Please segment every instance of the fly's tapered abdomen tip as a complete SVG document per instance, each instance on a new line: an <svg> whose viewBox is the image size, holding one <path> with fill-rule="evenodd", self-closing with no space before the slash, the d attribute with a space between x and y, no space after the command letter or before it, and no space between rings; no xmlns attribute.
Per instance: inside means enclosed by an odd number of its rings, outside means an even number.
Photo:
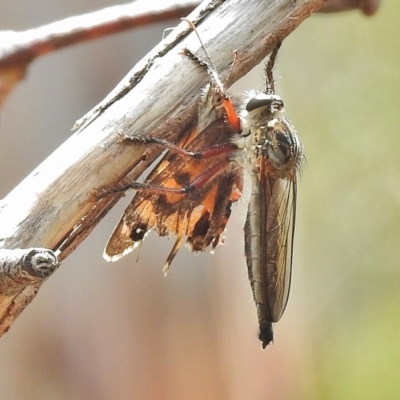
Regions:
<svg viewBox="0 0 400 400"><path fill-rule="evenodd" d="M259 339L262 343L262 348L265 349L272 340L273 342L273 335L272 324L270 323L260 323Z"/></svg>

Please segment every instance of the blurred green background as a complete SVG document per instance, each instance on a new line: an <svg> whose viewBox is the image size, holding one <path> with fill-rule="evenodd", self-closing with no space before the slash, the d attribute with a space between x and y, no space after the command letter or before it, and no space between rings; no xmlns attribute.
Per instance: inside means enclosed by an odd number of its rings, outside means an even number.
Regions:
<svg viewBox="0 0 400 400"><path fill-rule="evenodd" d="M357 12L314 16L301 25L283 44L276 73L277 90L285 100L287 115L295 124L304 142L307 161L299 186L298 213L292 286L288 307L281 321L275 327L275 344L262 351L256 338L257 322L243 254L243 225L247 204L236 205L228 227L227 243L213 254L192 255L183 249L165 280L160 269L172 243L152 235L145 242L137 265L135 254L114 265L102 260L102 249L130 197L119 204L51 279L0 342L0 398L7 399L272 399L277 400L296 399L400 399L400 208L400 140L399 136L400 72L400 3L384 0L377 14L369 19ZM164 28L174 23L133 31L78 46L41 58L32 65L27 79L17 88L3 109L0 128L0 164L2 197L68 137L72 123L107 94L132 65L158 42ZM109 5L112 1L53 1L50 9L46 1L25 2L0 2L0 29L24 29ZM235 86L234 91L263 87L263 73L260 67Z"/></svg>

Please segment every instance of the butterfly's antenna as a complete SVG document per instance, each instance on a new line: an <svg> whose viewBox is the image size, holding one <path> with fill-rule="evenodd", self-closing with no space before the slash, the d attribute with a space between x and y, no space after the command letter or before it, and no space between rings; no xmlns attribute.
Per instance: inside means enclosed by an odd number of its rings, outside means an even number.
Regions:
<svg viewBox="0 0 400 400"><path fill-rule="evenodd" d="M279 40L276 44L270 55L270 56L265 68L266 78L267 82L266 83L266 89L267 93L275 93L274 80L273 75L273 71L275 64L279 48L281 47L282 42Z"/></svg>
<svg viewBox="0 0 400 400"><path fill-rule="evenodd" d="M205 67L211 77L218 86L223 87L222 83L217 73L216 67L212 61L210 56L206 49L204 44L198 32L196 27L193 23L193 22L186 18L182 18L182 20L187 22L192 30L193 30L198 38L202 48L206 56L209 66ZM205 65L207 63L202 62L201 65ZM195 58L199 59L198 57Z"/></svg>

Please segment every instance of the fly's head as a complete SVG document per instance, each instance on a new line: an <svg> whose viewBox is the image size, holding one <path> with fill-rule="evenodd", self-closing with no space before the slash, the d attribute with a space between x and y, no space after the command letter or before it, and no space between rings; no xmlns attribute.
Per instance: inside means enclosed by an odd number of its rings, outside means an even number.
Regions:
<svg viewBox="0 0 400 400"><path fill-rule="evenodd" d="M280 115L280 113L284 111L284 105L283 101L280 96L274 94L270 94L259 92L255 96L250 98L246 105L246 110L249 116L253 121L261 123L268 120L276 117Z"/></svg>
<svg viewBox="0 0 400 400"><path fill-rule="evenodd" d="M263 92L251 91L247 93L247 98L244 102L240 114L242 124L242 136L247 136L252 134L262 126L266 124L271 120L275 118L279 118L284 109L284 103L280 96L273 94L268 94Z"/></svg>

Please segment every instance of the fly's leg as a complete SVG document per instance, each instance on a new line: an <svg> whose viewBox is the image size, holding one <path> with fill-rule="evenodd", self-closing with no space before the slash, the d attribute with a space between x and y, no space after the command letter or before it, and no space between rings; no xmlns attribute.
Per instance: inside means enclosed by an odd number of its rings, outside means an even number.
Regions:
<svg viewBox="0 0 400 400"><path fill-rule="evenodd" d="M167 141L166 140L152 137L138 136L129 136L119 133L123 141L126 142L141 144L146 145L154 145L162 147L164 149L180 155L189 157L195 159L204 159L211 158L225 154L231 153L235 148L233 144L229 143L217 144L201 150L191 151Z"/></svg>
<svg viewBox="0 0 400 400"><path fill-rule="evenodd" d="M144 191L156 194L186 194L192 192L201 188L221 173L226 168L229 163L229 159L227 159L207 169L190 183L180 188L172 188L157 186L145 183L133 182L123 185L118 185L117 187L109 188L101 188L95 191L92 191L92 194L99 198L104 197L105 195L118 193L133 189L137 191Z"/></svg>

